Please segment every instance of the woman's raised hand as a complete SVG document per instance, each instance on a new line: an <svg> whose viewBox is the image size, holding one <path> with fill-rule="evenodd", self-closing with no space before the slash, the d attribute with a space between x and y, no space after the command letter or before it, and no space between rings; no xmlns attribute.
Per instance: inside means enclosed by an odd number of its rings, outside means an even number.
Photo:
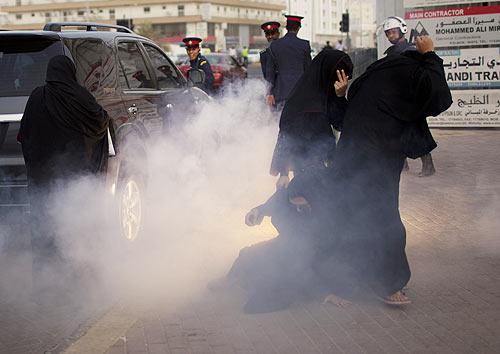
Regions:
<svg viewBox="0 0 500 354"><path fill-rule="evenodd" d="M346 93L348 85L348 81L349 77L345 74L344 70L337 70L337 81L334 82L335 92L338 97L344 97Z"/></svg>

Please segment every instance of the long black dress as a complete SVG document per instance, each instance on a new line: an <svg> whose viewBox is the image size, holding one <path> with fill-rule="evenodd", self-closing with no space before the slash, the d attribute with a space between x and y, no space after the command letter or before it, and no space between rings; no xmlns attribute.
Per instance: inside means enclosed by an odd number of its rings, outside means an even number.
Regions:
<svg viewBox="0 0 500 354"><path fill-rule="evenodd" d="M336 79L336 70L344 70L349 77L352 72L352 64L348 55L340 51L330 50L319 53L296 85L290 98L286 103L280 121L280 133L273 158L272 169L283 174L288 174L288 170L293 170L295 175L288 190L279 190L264 204L259 207L264 214L272 217L272 222L280 234L273 239L243 249L230 270L227 277L231 280L239 280L251 294L244 310L251 313L274 311L285 308L300 296L315 293L318 282L314 265L314 258L317 252L320 236L327 232L325 228L328 209L322 196L324 190L318 187L326 185L323 180L328 168L326 162L334 156L335 140L331 125L341 129L346 102L345 98L338 98L334 91L334 83ZM305 197L311 206L311 210L298 211L289 201L296 196Z"/></svg>
<svg viewBox="0 0 500 354"><path fill-rule="evenodd" d="M406 235L399 213L399 185L402 168L406 156L418 157L429 152L436 146L425 121L425 117L438 115L451 105L451 95L445 79L442 61L433 51L422 55L416 52L408 52L403 55L381 59L370 66L365 73L352 84L348 96L349 105L345 115L343 131L335 155L330 188L338 206L332 210L333 225L331 245L323 248L325 255L342 259L356 269L358 274L381 296L388 296L402 289L410 277L410 270L405 251Z"/></svg>
<svg viewBox="0 0 500 354"><path fill-rule="evenodd" d="M341 130L347 102L345 98L336 96L334 86L336 79L336 70L343 70L351 78L353 66L349 56L345 52L334 50L327 50L319 53L314 59L309 67L297 83L285 105L280 118L280 130L271 165L271 174L287 175L290 170L296 174L312 167L323 165L332 159L335 148L335 137L331 127Z"/></svg>
<svg viewBox="0 0 500 354"><path fill-rule="evenodd" d="M49 203L54 193L59 192L67 183L84 175L98 174L106 171L108 152L107 130L109 125L108 115L89 92L76 81L76 67L67 56L56 56L49 61L47 69L46 85L37 88L31 93L22 118L18 138L21 143L27 171L30 204L31 242L33 254L33 270L34 290L41 298L58 287L54 283L55 279L59 286L65 286L70 274L63 275L57 272L66 267L63 256L58 248L54 221L50 212Z"/></svg>

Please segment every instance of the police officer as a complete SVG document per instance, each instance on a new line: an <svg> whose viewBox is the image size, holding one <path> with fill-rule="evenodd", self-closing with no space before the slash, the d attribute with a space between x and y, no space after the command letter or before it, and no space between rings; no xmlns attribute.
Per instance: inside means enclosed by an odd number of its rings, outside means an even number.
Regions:
<svg viewBox="0 0 500 354"><path fill-rule="evenodd" d="M390 16L384 21L383 25L383 29L387 38L392 45L383 54L390 55L401 54L408 50L416 50L415 46L409 43L405 36L408 31L407 23L401 18L396 16Z"/></svg>
<svg viewBox="0 0 500 354"><path fill-rule="evenodd" d="M390 16L383 22L383 29L387 38L392 45L385 52L386 56L398 55L410 50L416 50L415 45L411 44L405 37L405 35L408 31L408 27L405 21L401 18L397 16ZM419 175L422 177L434 175L435 169L431 154L431 153L421 156L422 165L422 169ZM408 162L405 160L404 170L409 170Z"/></svg>
<svg viewBox="0 0 500 354"><path fill-rule="evenodd" d="M271 22L266 22L261 25L261 28L264 32L266 38L269 43L279 38L280 34L279 27L280 29L280 23L275 21L269 21ZM266 65L269 55L269 49L267 48L260 52L260 60L263 77L266 78Z"/></svg>
<svg viewBox="0 0 500 354"><path fill-rule="evenodd" d="M272 106L280 107L288 97L296 83L312 61L311 56L311 48L309 42L298 38L297 35L301 27L301 21L304 17L293 15L284 15L287 19L286 25L287 33L284 37L271 42L269 49L269 59L266 64L266 80L270 82L270 87L267 98L267 103Z"/></svg>
<svg viewBox="0 0 500 354"><path fill-rule="evenodd" d="M206 58L200 54L200 44L202 40L201 38L193 37L187 37L183 39L186 49L186 51L190 61L190 65L192 69L197 69L202 70L205 74L205 80L202 89L208 93L212 93L213 89L214 77L210 64Z"/></svg>

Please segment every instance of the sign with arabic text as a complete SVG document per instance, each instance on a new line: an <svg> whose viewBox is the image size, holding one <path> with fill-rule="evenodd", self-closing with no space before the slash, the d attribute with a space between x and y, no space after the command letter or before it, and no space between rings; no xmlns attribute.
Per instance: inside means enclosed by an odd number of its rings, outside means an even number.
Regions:
<svg viewBox="0 0 500 354"><path fill-rule="evenodd" d="M419 35L430 35L433 40L436 47L449 47L464 46L487 45L500 45L500 5L496 6L484 6L461 8L454 8L434 10L425 9L421 10L411 10L406 12L405 16L410 32L410 40Z"/></svg>
<svg viewBox="0 0 500 354"><path fill-rule="evenodd" d="M404 7L407 8L430 7L434 6L453 5L459 5L473 3L481 3L485 1L483 0L404 0Z"/></svg>
<svg viewBox="0 0 500 354"><path fill-rule="evenodd" d="M429 126L434 127L500 127L500 90L452 90L453 102L451 107L440 115L436 117L428 117Z"/></svg>
<svg viewBox="0 0 500 354"><path fill-rule="evenodd" d="M484 48L466 49L446 50L436 51L439 56L443 59L443 64L445 71L447 81L450 89L489 89L496 88L500 89L500 48Z"/></svg>

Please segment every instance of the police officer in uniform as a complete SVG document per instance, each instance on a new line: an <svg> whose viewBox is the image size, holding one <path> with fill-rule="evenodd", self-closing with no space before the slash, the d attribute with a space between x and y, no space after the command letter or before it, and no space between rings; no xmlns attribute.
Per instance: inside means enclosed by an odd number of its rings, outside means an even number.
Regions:
<svg viewBox="0 0 500 354"><path fill-rule="evenodd" d="M408 27L406 23L402 18L395 16L390 16L383 22L383 29L387 38L392 45L383 53L388 56L395 55L399 55L407 51L417 50L416 49L415 45L411 44L405 37L405 35L408 31ZM435 169L431 154L431 153L421 156L422 165L422 169L419 175L422 177L434 175ZM409 166L406 160L405 161L404 169L409 171Z"/></svg>
<svg viewBox="0 0 500 354"><path fill-rule="evenodd" d="M311 63L311 49L309 41L300 39L296 36L301 27L301 21L304 17L292 15L284 15L287 19L286 27L287 33L284 37L271 42L269 49L269 59L266 63L266 71L265 78L270 82L270 87L267 98L267 103L272 106L281 107L288 97L296 83Z"/></svg>
<svg viewBox="0 0 500 354"><path fill-rule="evenodd" d="M279 22L272 21L261 24L261 28L264 32L266 38L269 43L279 38L280 34L279 30L280 24ZM260 52L260 60L263 77L266 78L266 65L269 55L269 49L267 48Z"/></svg>
<svg viewBox="0 0 500 354"><path fill-rule="evenodd" d="M409 43L405 36L408 30L407 24L402 18L395 16L391 16L386 19L383 24L383 29L387 38L392 45L383 53L389 56L390 55L394 55L401 54L407 50L411 50L415 51L416 49L415 45Z"/></svg>
<svg viewBox="0 0 500 354"><path fill-rule="evenodd" d="M213 89L214 77L210 64L206 58L200 54L200 44L202 40L201 38L193 37L187 37L183 39L186 49L186 51L190 61L190 65L192 69L197 69L202 70L205 74L205 80L202 88L205 92L209 93L213 93Z"/></svg>

